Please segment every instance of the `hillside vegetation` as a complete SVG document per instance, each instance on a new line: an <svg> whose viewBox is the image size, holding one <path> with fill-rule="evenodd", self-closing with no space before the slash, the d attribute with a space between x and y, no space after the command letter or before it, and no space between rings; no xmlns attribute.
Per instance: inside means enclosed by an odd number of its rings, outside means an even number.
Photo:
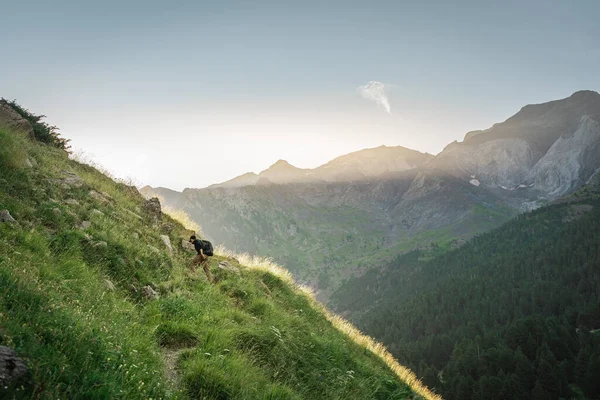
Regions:
<svg viewBox="0 0 600 400"><path fill-rule="evenodd" d="M338 311L351 315L351 319L369 334L381 341L404 363L412 367L427 384L434 387L448 399L519 399L600 398L600 354L600 206L600 179L595 179L579 191L549 206L520 216L499 228L475 238L461 248L424 262L420 251L415 251L399 257L383 271L370 271L361 278L349 281L334 295Z"/></svg>
<svg viewBox="0 0 600 400"><path fill-rule="evenodd" d="M226 255L212 257L210 265L218 283L209 284L201 269L193 273L186 267L193 254L180 243L191 232L141 197L135 188L115 182L92 167L70 160L64 150L37 142L7 128L0 128L0 210L8 210L14 221L3 212L0 229L0 345L12 348L28 367L28 374L16 381L2 382L0 398L49 399L105 399L109 398L140 399L379 399L436 398L406 369L397 364L385 350L324 309L291 282L289 275L268 262L249 262Z"/></svg>

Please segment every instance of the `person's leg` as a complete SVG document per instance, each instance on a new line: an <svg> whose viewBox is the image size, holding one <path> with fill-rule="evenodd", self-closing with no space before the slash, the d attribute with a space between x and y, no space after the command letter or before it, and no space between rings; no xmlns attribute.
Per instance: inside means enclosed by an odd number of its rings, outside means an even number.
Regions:
<svg viewBox="0 0 600 400"><path fill-rule="evenodd" d="M209 282L212 283L214 283L214 279L210 270L209 266L208 257L205 257L205 260L202 262L202 266Z"/></svg>
<svg viewBox="0 0 600 400"><path fill-rule="evenodd" d="M204 259L203 255L201 254L199 254L195 256L190 263L189 267L194 273L196 270L196 265L201 264Z"/></svg>

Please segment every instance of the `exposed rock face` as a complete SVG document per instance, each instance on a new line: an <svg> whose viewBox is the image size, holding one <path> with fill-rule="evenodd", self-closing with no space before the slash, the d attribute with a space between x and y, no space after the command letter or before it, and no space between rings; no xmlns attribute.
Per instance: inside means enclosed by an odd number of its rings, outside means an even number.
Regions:
<svg viewBox="0 0 600 400"><path fill-rule="evenodd" d="M0 386L4 387L5 386L19 381L27 376L28 372L28 368L22 359L18 357L16 352L10 348L5 346L0 346Z"/></svg>
<svg viewBox="0 0 600 400"><path fill-rule="evenodd" d="M144 209L145 213L149 216L150 220L156 223L160 221L162 217L161 205L159 199L155 197L147 200L144 204Z"/></svg>
<svg viewBox="0 0 600 400"><path fill-rule="evenodd" d="M563 195L584 184L600 166L600 94L590 91L576 92L568 98L547 103L527 106L511 118L486 130L471 132L465 136L464 142L450 144L429 164L427 168L445 171L464 180L477 179L484 188L500 188L511 191L520 188L521 206L529 203L538 198L553 199Z"/></svg>
<svg viewBox="0 0 600 400"><path fill-rule="evenodd" d="M8 210L0 210L0 221L1 223L18 224L18 222L13 218Z"/></svg>
<svg viewBox="0 0 600 400"><path fill-rule="evenodd" d="M0 101L0 126L4 126L14 130L21 131L25 133L32 139L34 138L33 129L32 125L24 118L11 107L10 105L3 101Z"/></svg>
<svg viewBox="0 0 600 400"><path fill-rule="evenodd" d="M472 146L455 143L448 146L436 158L431 165L434 169L445 171L459 177L476 176L479 181L489 187L514 187L523 182L534 164L533 154L529 145L525 140L509 138L493 140Z"/></svg>
<svg viewBox="0 0 600 400"><path fill-rule="evenodd" d="M587 115L580 118L581 122L575 133L562 135L552 146L544 156L538 161L529 174L526 180L534 183L535 190L552 199L565 194L586 182L600 166L600 123Z"/></svg>

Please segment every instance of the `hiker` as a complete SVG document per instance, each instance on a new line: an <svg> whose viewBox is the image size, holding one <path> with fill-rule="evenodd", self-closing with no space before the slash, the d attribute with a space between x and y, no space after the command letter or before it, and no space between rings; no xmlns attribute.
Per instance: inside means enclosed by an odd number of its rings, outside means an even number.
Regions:
<svg viewBox="0 0 600 400"><path fill-rule="evenodd" d="M194 273L196 269L195 266L200 264L203 268L209 282L213 283L214 279L211 273L209 266L209 256L213 256L213 249L212 245L209 241L197 239L195 235L192 235L188 241L193 244L197 254L191 262L190 266L191 266Z"/></svg>

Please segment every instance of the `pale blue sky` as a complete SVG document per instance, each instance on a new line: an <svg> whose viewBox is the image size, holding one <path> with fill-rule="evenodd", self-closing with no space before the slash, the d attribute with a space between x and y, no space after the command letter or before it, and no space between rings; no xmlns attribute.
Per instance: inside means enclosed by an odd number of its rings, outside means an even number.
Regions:
<svg viewBox="0 0 600 400"><path fill-rule="evenodd" d="M451 140L460 140L468 130L485 128L510 116L526 104L566 97L580 89L600 90L600 1L363 1L256 1L178 1L113 1L25 1L2 4L0 20L4 35L1 43L0 96L16 100L33 111L48 115L48 122L59 126L72 143L117 175L131 177L139 183L174 187L201 187L249 171L259 172L281 157L300 167L314 167L346 152L381 145L401 145L436 154ZM356 88L372 80L383 82L389 89L392 115L357 95ZM209 174L189 174L190 165L205 169Z"/></svg>

